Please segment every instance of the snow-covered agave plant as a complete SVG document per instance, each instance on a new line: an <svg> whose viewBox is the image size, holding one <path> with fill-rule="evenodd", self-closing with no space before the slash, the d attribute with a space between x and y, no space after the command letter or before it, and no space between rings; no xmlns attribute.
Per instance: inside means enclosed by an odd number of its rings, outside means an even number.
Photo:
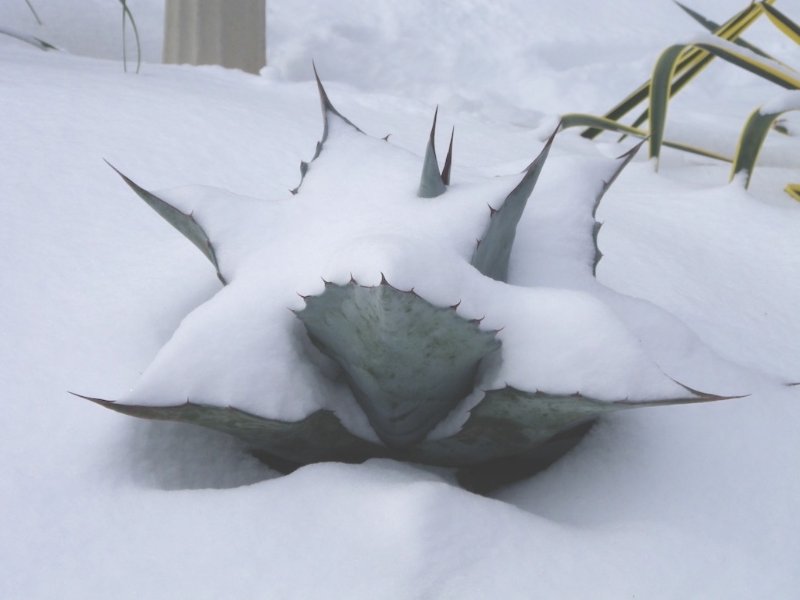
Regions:
<svg viewBox="0 0 800 600"><path fill-rule="evenodd" d="M198 247L213 265L224 287L186 318L129 395L118 402L88 398L121 413L145 418L189 422L232 434L245 441L260 458L284 471L319 461L359 462L372 457L385 457L456 469L463 484L481 489L539 469L571 448L599 416L623 409L719 399L678 385L636 348L635 340L596 298L574 291L516 286L508 283L509 262L518 224L549 153L555 132L539 155L520 175L451 183L452 137L443 170L439 170L434 141L436 116L423 159L363 132L335 109L317 77L324 121L323 136L310 163L301 163L301 182L284 200L268 201L240 197L221 190L195 186L153 194L122 175L127 184L150 206ZM636 150L622 156L596 185L592 208L583 218L589 278L598 262L596 209L602 195ZM601 341L619 347L609 354L589 331L604 330Z"/></svg>

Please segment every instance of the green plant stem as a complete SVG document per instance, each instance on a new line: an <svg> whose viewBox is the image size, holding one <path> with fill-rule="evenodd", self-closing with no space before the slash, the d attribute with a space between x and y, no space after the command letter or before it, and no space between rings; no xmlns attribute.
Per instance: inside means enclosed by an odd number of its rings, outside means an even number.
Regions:
<svg viewBox="0 0 800 600"><path fill-rule="evenodd" d="M35 9L31 3L30 0L25 0L25 1L27 5L34 17L38 25L42 25L43 24Z"/></svg>
<svg viewBox="0 0 800 600"><path fill-rule="evenodd" d="M137 56L136 69L135 73L139 74L141 63L141 47L138 29L133 16L127 5L127 0L120 0L123 9L122 18L123 59L123 68L126 73L127 71L126 33L126 19L130 20L131 25L135 38L137 49Z"/></svg>

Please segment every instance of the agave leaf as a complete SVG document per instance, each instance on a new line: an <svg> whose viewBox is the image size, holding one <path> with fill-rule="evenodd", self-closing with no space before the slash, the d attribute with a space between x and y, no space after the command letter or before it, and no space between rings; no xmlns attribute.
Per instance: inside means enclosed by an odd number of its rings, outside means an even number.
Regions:
<svg viewBox="0 0 800 600"><path fill-rule="evenodd" d="M452 437L426 441L414 448L427 456L429 461L448 466L463 466L517 456L526 456L540 448L555 436L592 422L602 415L626 409L717 401L732 398L703 393L684 386L687 392L685 396L657 400L639 401L635 400L601 401L578 394L568 395L557 395L538 391L530 392L508 386L487 391L483 400L474 408L462 429Z"/></svg>
<svg viewBox="0 0 800 600"><path fill-rule="evenodd" d="M442 180L446 186L450 184L450 180L452 165L453 150L454 130L454 126L451 131L451 136L445 161L442 171Z"/></svg>
<svg viewBox="0 0 800 600"><path fill-rule="evenodd" d="M678 44L668 47L660 56L653 71L650 99L650 157L658 160L663 139L671 84L678 59L689 45ZM741 50L731 43L708 37L691 44L733 64L789 89L800 89L800 75L775 62Z"/></svg>
<svg viewBox="0 0 800 600"><path fill-rule="evenodd" d="M30 11L34 17L38 25L42 25L43 24L37 12L34 7L30 1L31 0L25 0L26 3Z"/></svg>
<svg viewBox="0 0 800 600"><path fill-rule="evenodd" d="M687 69L674 79L670 88L670 99L674 96L699 74L714 58L713 54L704 53L705 55L696 63ZM648 106L631 124L634 127L638 127L643 123L649 119L650 110ZM662 141L663 145L669 145L666 141ZM620 140L625 139L623 135Z"/></svg>
<svg viewBox="0 0 800 600"><path fill-rule="evenodd" d="M435 147L435 137L436 125L438 114L438 106L434 115L433 122L423 162L423 167L417 195L422 198L433 198L443 194L446 190L445 182L443 177L439 170Z"/></svg>
<svg viewBox="0 0 800 600"><path fill-rule="evenodd" d="M760 5L752 4L730 19L713 33L718 37L728 40L734 40L761 15ZM611 120L617 120L648 98L650 94L650 81L648 80L608 112L605 117ZM680 74L692 72L690 78L696 76L710 61L703 62L708 55L699 49L690 49L678 62L675 72ZM595 126L582 131L581 135L589 139L593 139L603 131ZM775 0L766 0L771 4Z"/></svg>
<svg viewBox="0 0 800 600"><path fill-rule="evenodd" d="M509 261L518 223L523 213L529 197L535 186L548 155L556 134L560 128L559 124L536 159L528 166L522 179L506 198L500 208L492 212L489 225L482 239L479 241L470 263L483 274L499 281L507 281Z"/></svg>
<svg viewBox="0 0 800 600"><path fill-rule="evenodd" d="M360 462L370 457L386 455L385 448L355 436L346 429L331 411L320 410L299 421L289 422L263 418L231 407L212 406L190 402L173 406L146 406L122 404L96 398L73 394L120 413L140 418L190 423L230 434L245 442L253 448L261 450L294 464L303 464L325 461Z"/></svg>
<svg viewBox="0 0 800 600"><path fill-rule="evenodd" d="M300 166L301 176L300 181L296 187L289 191L293 194L297 194L311 165L320 155L328 138L330 127L330 123L332 119L337 119L351 127L356 131L363 134L364 132L336 109L330 100L326 91L318 74L315 64L312 62L313 70L319 94L323 120L323 131L321 139L316 145L314 154L310 162L302 161Z"/></svg>
<svg viewBox="0 0 800 600"><path fill-rule="evenodd" d="M403 292L392 287L384 280L379 286L365 287L353 282L343 286L328 284L321 295L306 298L306 307L297 314L305 326L310 338L318 348L341 366L355 396L381 440L393 448L406 447L422 439L455 405L472 391L478 364L483 357L500 347L494 333L481 331L477 323L468 321L458 315L455 308L437 308L412 292Z"/></svg>
<svg viewBox="0 0 800 600"><path fill-rule="evenodd" d="M604 182L601 193L596 199L593 209L592 216L595 217L600 201L605 193L613 184L624 168L628 165L638 152L646 140L643 140L635 145L628 151L617 157L618 162L610 177L606 180Z"/></svg>
<svg viewBox="0 0 800 600"><path fill-rule="evenodd" d="M696 11L676 0L674 0L675 4L693 19L710 32L713 33L720 29L720 25L713 21L705 17ZM771 56L754 45L753 45L742 39L738 39L733 42L765 58L772 58Z"/></svg>
<svg viewBox="0 0 800 600"><path fill-rule="evenodd" d="M598 237L602 224L597 221L596 215L601 201L607 191L611 186L625 167L629 164L646 140L642 140L628 151L622 155L618 157L618 162L608 179L604 181L598 194L595 199L592 211L592 217L594 221L592 232L595 253L592 268L593 275L596 276L597 267L599 262L603 255L599 248L598 241Z"/></svg>
<svg viewBox="0 0 800 600"><path fill-rule="evenodd" d="M769 112L765 112L761 109L757 109L750 115L741 132L730 176L731 180L740 173L745 172L745 189L749 186L750 181L755 164L766 137L776 119L783 114L792 110L800 110L800 104L797 108Z"/></svg>
<svg viewBox="0 0 800 600"><path fill-rule="evenodd" d="M323 134L321 140L323 144L327 139L329 128L329 120L333 117L338 118L358 132L362 133L364 132L336 109L330 100L318 74L315 64L312 61L312 66L318 89L323 117Z"/></svg>
<svg viewBox="0 0 800 600"><path fill-rule="evenodd" d="M422 454L432 457L440 464L457 467L500 459L526 453L538 447L554 436L577 425L592 421L602 414L620 409L611 404L583 397L579 395L564 396L541 393L526 393L510 387L487 391L483 400L472 410L468 419L460 431L451 437L437 440L428 440L418 445L416 449Z"/></svg>
<svg viewBox="0 0 800 600"><path fill-rule="evenodd" d="M769 19L776 27L791 39L800 45L800 26L784 14L766 2L759 3Z"/></svg>
<svg viewBox="0 0 800 600"><path fill-rule="evenodd" d="M567 429L525 452L515 455L501 458L478 464L469 465L456 469L457 482L464 488L478 494L487 494L498 488L532 476L547 468L578 445L595 424L597 420L589 420Z"/></svg>
<svg viewBox="0 0 800 600"><path fill-rule="evenodd" d="M151 192L141 187L125 175L110 163L105 162L125 181L132 190L163 218L195 245L209 260L215 267L219 280L224 284L228 283L220 270L214 248L207 234L191 214L185 214Z"/></svg>
<svg viewBox="0 0 800 600"><path fill-rule="evenodd" d="M650 101L649 111L650 123L649 153L651 158L658 159L663 139L671 85L678 57L684 52L686 45L680 44L671 46L664 50L656 62L651 80Z"/></svg>
<svg viewBox="0 0 800 600"><path fill-rule="evenodd" d="M445 467L471 467L485 465L496 468L527 471L549 464L579 441L587 426L603 414L631 408L705 402L734 398L711 395L687 388L687 396L660 400L603 402L579 395L556 395L539 392L525 392L508 386L486 392L482 401L474 408L462 429L451 437L424 441L405 448L388 448L358 437L349 432L331 410L319 410L301 420L288 422L260 417L232 407L221 407L191 402L170 406L147 406L119 403L72 393L77 396L119 413L144 419L182 422L206 427L232 435L247 444L269 463L278 458L283 468L324 461L361 462L372 457L386 457ZM487 480L478 468L474 478Z"/></svg>
<svg viewBox="0 0 800 600"><path fill-rule="evenodd" d="M594 128L632 135L639 138L644 139L649 138L649 133L644 130L617 122L604 117L579 113L570 113L561 116L563 127L565 128L577 126L590 126ZM692 153L709 158L726 162L732 162L732 158L698 147L667 140L663 140L662 145L683 151Z"/></svg>

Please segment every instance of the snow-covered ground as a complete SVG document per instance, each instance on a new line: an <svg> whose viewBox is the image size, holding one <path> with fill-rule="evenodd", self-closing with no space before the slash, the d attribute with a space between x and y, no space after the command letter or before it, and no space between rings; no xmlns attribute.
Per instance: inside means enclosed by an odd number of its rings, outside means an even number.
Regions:
<svg viewBox="0 0 800 600"><path fill-rule="evenodd" d="M658 172L641 156L624 171L601 205L599 281L613 291L646 300L679 318L675 331L647 329L640 303L616 300L616 309L667 373L711 392L751 392L747 398L711 404L632 411L604 419L573 452L545 472L483 498L455 487L447 473L378 459L362 465L318 464L279 478L224 435L175 424L138 422L74 398L66 390L109 398L124 396L188 313L214 295L220 285L204 257L132 194L102 160L106 158L151 190L199 182L257 198L283 198L297 184L299 161L309 159L322 127L309 61L315 59L336 106L368 132L421 155L435 104L440 104L440 146L451 125L457 126L454 178L517 173L536 154L561 112L602 113L644 79L662 46L696 35L698 27L670 2L521 1L269 1L269 65L260 78L214 67L161 66L159 60L163 10L158 0L129 0L143 37L145 63L139 76L121 72L118 3L33 0L45 25L36 26L23 0L6 0L0 8L0 26L41 37L67 50L47 53L0 35L0 229L5 275L0 283L0 383L5 411L0 434L0 599L79 598L797 598L800 587L800 389L782 385L800 379L800 207L781 191L787 183L800 181L800 141L776 134L769 136L748 192L727 183L727 165L669 151ZM670 106L669 136L730 154L748 112L777 95L779 89L725 64L715 64ZM522 226L511 267L516 281L564 285L557 270L536 260L539 236L570 184L567 166L620 154L612 135L592 144L568 130L560 134ZM798 48L759 22L745 37L796 67L800 64ZM698 1L692 5L720 23L743 6L729 0ZM779 0L778 7L800 21L796 5Z"/></svg>

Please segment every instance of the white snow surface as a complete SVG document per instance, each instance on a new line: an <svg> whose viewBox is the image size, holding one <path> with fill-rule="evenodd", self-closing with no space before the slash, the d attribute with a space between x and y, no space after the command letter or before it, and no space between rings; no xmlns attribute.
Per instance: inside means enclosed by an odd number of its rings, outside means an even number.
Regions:
<svg viewBox="0 0 800 600"><path fill-rule="evenodd" d="M800 110L800 91L792 90L772 97L769 101L762 105L759 110L761 114L777 114L792 110Z"/></svg>
<svg viewBox="0 0 800 600"><path fill-rule="evenodd" d="M0 429L0 598L753 598L795 598L800 587L800 452L798 388L782 385L800 380L800 207L781 191L800 171L797 137L768 135L748 191L728 181L728 166L697 157L668 152L657 174L641 155L624 171L599 207L601 260L596 282L587 270L590 249L579 239L593 188L627 146L604 136L592 144L571 131L561 132L523 219L512 258L511 285L478 283L452 266L471 252L471 235L541 147L561 111L603 112L647 77L659 50L699 29L667 1L599 3L453 2L269 2L269 65L260 78L214 67L158 66L163 9L155 0L129 0L146 44L141 75L121 73L117 3L92 2L80 11L64 0L34 1L46 25L38 29L22 0L0 5L0 26L55 43L66 51L49 53L0 35L0 228L6 275L0 284L0 376L6 409ZM66 390L109 398L145 393L154 368L185 365L198 319L223 334L246 329L265 289L286 293L286 309L303 306L296 294L320 292L323 278L346 281L357 258L359 282L374 283L384 269L391 282L442 305L461 301L465 316L485 316L484 327L502 327L505 347L532 347L532 357L509 353L507 370L490 376L583 389L659 397L674 390L670 377L701 390L750 396L726 402L630 411L603 420L576 449L548 470L484 498L462 491L444 471L376 459L363 465L319 464L279 478L226 436L184 425L138 422L71 397ZM375 229L375 215L349 225L336 206L304 206L303 194L330 193L333 182L309 178L292 208L287 197L322 130L309 64L315 58L335 106L375 138L393 134L367 157L327 148L331 160L342 160L340 188L374 190L375 180L349 178L362 161L386 167L378 148L391 149L395 194L377 195L374 203L412 198L434 104L440 103L439 148L457 126L452 192L473 208L438 213L414 230ZM775 86L725 64L715 64L671 104L668 136L730 154L748 113L777 94ZM103 162L104 157L148 189L172 189L170 200L199 203L230 244L220 248L220 263L236 280L222 291L206 258L140 201ZM305 414L313 392L331 387L302 358L292 314L283 307L270 328L279 368L261 379L263 395L295 388L296 402L284 397L271 405L282 416ZM796 67L797 49L760 22L744 37ZM692 5L720 23L742 6L716 0ZM190 356L201 366L228 350L210 335ZM233 374L214 385L246 396L250 390ZM251 275L271 262L275 266L269 286ZM175 395L196 383L175 373ZM316 281L300 285L324 256ZM348 425L358 429L358 411L351 405ZM788 3L778 3L795 20L800 14ZM370 229L354 244L350 232Z"/></svg>

